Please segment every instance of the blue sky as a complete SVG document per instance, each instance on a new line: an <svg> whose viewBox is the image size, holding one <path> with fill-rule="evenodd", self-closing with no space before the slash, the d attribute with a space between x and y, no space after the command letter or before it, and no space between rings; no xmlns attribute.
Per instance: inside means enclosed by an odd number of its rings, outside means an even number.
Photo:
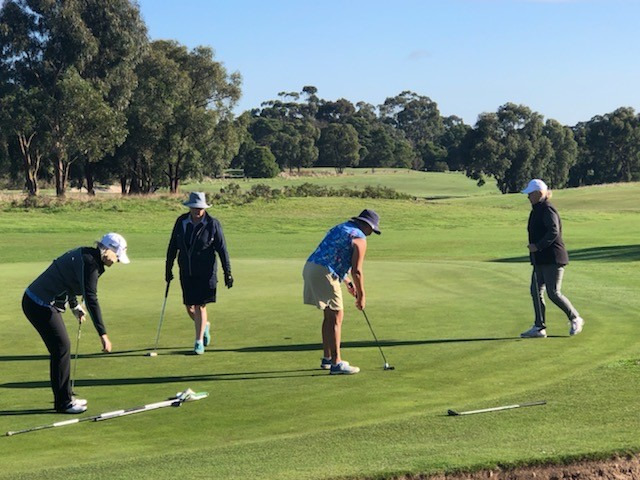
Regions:
<svg viewBox="0 0 640 480"><path fill-rule="evenodd" d="M261 102L276 98L280 91L300 91L305 84L317 87L319 97L329 100L345 98L353 102L363 101L376 105L404 90L410 90L436 101L442 115L457 115L473 126L479 113L493 111L507 102L521 103L544 115L569 126L626 105L640 111L640 1L630 0L239 0L139 0L141 11L152 39L174 39L187 46L207 45L215 48L216 60L223 63L229 72L238 71L242 76L242 96L237 112L260 106Z"/></svg>

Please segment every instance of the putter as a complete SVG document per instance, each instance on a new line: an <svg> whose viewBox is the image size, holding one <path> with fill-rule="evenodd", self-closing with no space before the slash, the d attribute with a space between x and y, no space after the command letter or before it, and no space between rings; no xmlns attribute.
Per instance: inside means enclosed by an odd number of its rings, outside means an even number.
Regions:
<svg viewBox="0 0 640 480"><path fill-rule="evenodd" d="M158 344L162 325L166 307L168 295L169 291L170 281L167 281L163 304L162 306L161 313L159 321L155 343L154 350L145 354L145 356L154 357L158 355L157 352Z"/></svg>
<svg viewBox="0 0 640 480"><path fill-rule="evenodd" d="M545 405L547 401L537 401L535 402L517 404L490 408L475 410L458 412L454 410L450 409L446 412L450 416L457 416L484 413L504 410L541 405Z"/></svg>
<svg viewBox="0 0 640 480"><path fill-rule="evenodd" d="M362 312L371 332L375 340L383 359L384 363L383 369L386 370L394 370L395 368L394 366L390 366L386 359L380 344L375 334L370 322L364 309L363 308Z"/></svg>
<svg viewBox="0 0 640 480"><path fill-rule="evenodd" d="M81 328L82 324L83 323L78 320L78 329L76 343L76 348L74 360L73 372L71 382L71 389L72 395L75 395L74 391L74 387L76 378L76 373L77 365L79 350L79 345L81 334Z"/></svg>
<svg viewBox="0 0 640 480"><path fill-rule="evenodd" d="M70 425L87 421L92 421L96 422L157 409L172 406L176 407L181 405L186 402L195 401L208 397L208 392L195 392L190 389L188 389L183 392L179 392L175 396L163 401L126 409L107 412L98 415L62 421L16 431L10 431L6 432L5 436L10 436L63 426Z"/></svg>

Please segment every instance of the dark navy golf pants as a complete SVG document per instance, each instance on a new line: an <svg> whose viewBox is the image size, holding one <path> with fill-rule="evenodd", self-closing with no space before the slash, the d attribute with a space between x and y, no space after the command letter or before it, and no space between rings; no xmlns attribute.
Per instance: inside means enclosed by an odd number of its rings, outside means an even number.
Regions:
<svg viewBox="0 0 640 480"><path fill-rule="evenodd" d="M70 378L70 340L61 315L55 308L40 306L25 294L22 300L23 311L28 319L37 330L44 342L50 354L50 372L51 386L54 396L54 405L57 410L65 409L71 401L72 397Z"/></svg>

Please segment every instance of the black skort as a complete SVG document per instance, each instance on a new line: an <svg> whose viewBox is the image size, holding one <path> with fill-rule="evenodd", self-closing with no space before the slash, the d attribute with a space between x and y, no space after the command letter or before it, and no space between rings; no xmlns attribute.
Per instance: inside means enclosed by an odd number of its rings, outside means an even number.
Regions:
<svg viewBox="0 0 640 480"><path fill-rule="evenodd" d="M186 305L202 305L216 302L216 283L212 282L212 278L196 277L181 277L180 279L183 295L183 303Z"/></svg>

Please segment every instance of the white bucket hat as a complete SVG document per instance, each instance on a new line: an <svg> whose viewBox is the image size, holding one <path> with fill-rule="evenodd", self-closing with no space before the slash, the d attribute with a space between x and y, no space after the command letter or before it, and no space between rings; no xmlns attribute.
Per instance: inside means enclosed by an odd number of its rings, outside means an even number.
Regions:
<svg viewBox="0 0 640 480"><path fill-rule="evenodd" d="M105 247L113 251L116 255L119 262L125 264L129 264L130 260L127 255L127 243L123 236L117 233L108 233L103 236L99 243Z"/></svg>
<svg viewBox="0 0 640 480"><path fill-rule="evenodd" d="M205 192L191 192L188 200L182 204L190 208L198 208L205 209L211 207L206 202Z"/></svg>
<svg viewBox="0 0 640 480"><path fill-rule="evenodd" d="M546 191L549 189L548 188L544 181L543 181L539 179L532 179L528 184L526 188L521 191L521 193L525 194L529 194L536 191Z"/></svg>

